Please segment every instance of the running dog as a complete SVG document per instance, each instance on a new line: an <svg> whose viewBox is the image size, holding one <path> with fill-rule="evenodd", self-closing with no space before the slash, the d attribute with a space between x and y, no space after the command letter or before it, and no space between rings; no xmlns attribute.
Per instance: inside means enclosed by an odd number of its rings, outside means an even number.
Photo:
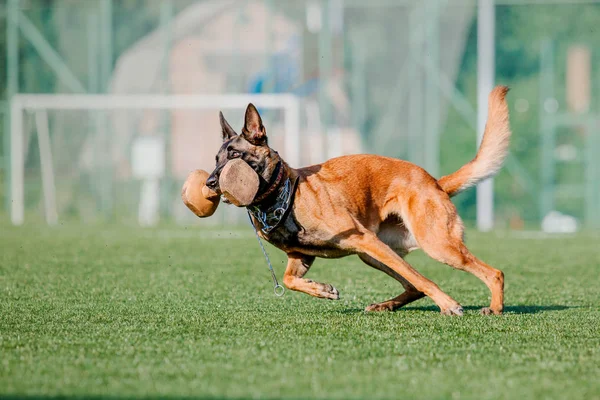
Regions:
<svg viewBox="0 0 600 400"><path fill-rule="evenodd" d="M356 254L366 264L384 272L402 284L404 292L395 298L368 306L365 311L395 310L425 296L430 297L445 315L463 315L462 306L404 260L405 255L419 247L432 258L460 270L470 272L484 282L491 292L491 305L480 310L484 314L501 314L503 310L504 273L488 265L470 253L463 241L464 228L451 197L497 173L507 155L511 133L506 99L508 87L496 86L489 96L488 118L482 142L475 158L457 171L438 180L418 166L406 161L375 155L353 155L334 158L322 164L293 169L269 146L265 127L256 108L251 103L247 107L244 126L240 134L236 133L220 112L223 142L216 156L216 167L207 180L207 186L219 193L219 173L229 159L240 158L249 164L259 175L261 183L256 197L248 209L261 237L286 253L288 260L283 282L289 289L328 299L339 299L339 291L331 285L304 278L316 257L337 258Z"/></svg>

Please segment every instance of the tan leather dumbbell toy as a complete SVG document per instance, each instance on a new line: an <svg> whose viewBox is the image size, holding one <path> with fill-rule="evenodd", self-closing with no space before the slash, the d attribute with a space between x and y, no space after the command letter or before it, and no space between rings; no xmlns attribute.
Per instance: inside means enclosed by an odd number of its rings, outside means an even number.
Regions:
<svg viewBox="0 0 600 400"><path fill-rule="evenodd" d="M241 207L250 205L254 199L258 191L260 182L258 174L244 161L240 159L234 159L227 162L220 175L219 180L220 189L224 197L236 206Z"/></svg>
<svg viewBox="0 0 600 400"><path fill-rule="evenodd" d="M198 169L189 174L182 188L181 196L184 203L193 213L202 218L208 217L214 214L220 202L220 195L207 187L206 182L209 176L209 173L203 170Z"/></svg>
<svg viewBox="0 0 600 400"><path fill-rule="evenodd" d="M255 171L245 162L240 159L229 160L221 172L219 180L220 189L224 197L233 204L239 207L250 205L255 197L259 187L259 178ZM203 218L213 215L219 205L220 199L220 195L206 186L206 181L210 174L203 170L195 170L190 173L183 186L182 191L182 200L187 207L199 217Z"/></svg>

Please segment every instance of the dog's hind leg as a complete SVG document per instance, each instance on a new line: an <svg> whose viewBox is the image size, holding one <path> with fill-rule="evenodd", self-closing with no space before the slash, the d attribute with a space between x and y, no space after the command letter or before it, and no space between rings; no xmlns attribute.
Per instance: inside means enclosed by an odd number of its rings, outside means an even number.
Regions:
<svg viewBox="0 0 600 400"><path fill-rule="evenodd" d="M469 272L484 282L491 292L491 303L489 307L485 307L481 311L483 315L496 314L501 314L503 310L504 288L504 276L503 272L490 266L477 258L467 249L462 240L454 238L448 238L448 241L442 246L437 246L433 248L427 243L422 243L423 249L428 255L437 260L460 270Z"/></svg>
<svg viewBox="0 0 600 400"><path fill-rule="evenodd" d="M365 229L354 234L350 234L340 240L340 245L360 255L367 255L392 269L415 287L419 291L431 298L440 308L442 314L449 315L463 315L463 310L459 303L441 290L435 283L424 277L370 231Z"/></svg>
<svg viewBox="0 0 600 400"><path fill-rule="evenodd" d="M304 279L303 276L307 273L315 258L314 256L309 256L297 253L288 253L288 262L283 280L284 284L291 290L303 292L315 297L331 299L335 300L339 299L339 291L331 285L317 282L308 279Z"/></svg>
<svg viewBox="0 0 600 400"><path fill-rule="evenodd" d="M503 272L492 267L473 256L463 243L463 225L448 197L437 204L432 203L429 197L431 209L436 204L435 211L427 213L427 203L421 204L412 215L418 216L412 220L412 231L419 245L428 255L436 260L451 266L457 269L471 273L484 282L491 292L491 306L482 309L482 314L501 314L503 310L504 286L504 276Z"/></svg>
<svg viewBox="0 0 600 400"><path fill-rule="evenodd" d="M380 303L372 304L365 309L365 311L393 311L405 305L422 298L426 295L419 291L405 279L393 270L380 262L367 255L359 255L361 260L368 265L385 273L400 282L404 288L405 292L394 298Z"/></svg>

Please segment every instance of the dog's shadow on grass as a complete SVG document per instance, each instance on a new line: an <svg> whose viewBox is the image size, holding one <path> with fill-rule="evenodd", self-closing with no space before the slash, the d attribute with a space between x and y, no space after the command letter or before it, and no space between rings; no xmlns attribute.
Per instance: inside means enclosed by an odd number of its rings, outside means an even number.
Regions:
<svg viewBox="0 0 600 400"><path fill-rule="evenodd" d="M562 305L510 305L504 307L504 313L509 314L534 314L542 312L555 311L562 311L573 307ZM408 310L416 311L434 311L439 312L439 308L435 306L410 306L403 309ZM463 306L464 311L479 311L484 306Z"/></svg>
<svg viewBox="0 0 600 400"><path fill-rule="evenodd" d="M562 311L573 308L579 308L575 306L555 305L512 305L504 307L504 314L536 314L541 312ZM431 305L429 306L416 306L402 307L394 312L411 311L426 311L439 312L439 307ZM342 310L334 311L335 313L350 314L365 313L364 308L349 308ZM463 306L464 311L479 311L484 306Z"/></svg>

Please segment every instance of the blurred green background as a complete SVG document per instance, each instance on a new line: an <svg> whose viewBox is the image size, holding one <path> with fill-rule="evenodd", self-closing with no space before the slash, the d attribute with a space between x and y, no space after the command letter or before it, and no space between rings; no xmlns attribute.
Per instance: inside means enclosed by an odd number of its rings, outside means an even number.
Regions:
<svg viewBox="0 0 600 400"><path fill-rule="evenodd" d="M8 216L10 202L7 178L10 168L8 110L11 97L18 93L196 94L291 93L301 99L300 128L302 142L321 143L303 150L302 165L344 153L367 152L403 158L419 164L438 177L456 170L476 154L477 68L477 2L473 1L299 0L290 1L96 0L1 0L0 7L0 53L1 133L3 217ZM513 135L510 159L495 181L495 226L514 229L539 229L543 217L553 210L575 217L587 229L600 229L600 105L598 99L600 92L600 3L596 1L495 1L495 82L512 87L509 97ZM58 218L90 222L120 219L135 222L141 195L139 181L120 171L134 137L150 132L164 134L168 146L187 140L177 116L164 111L155 119L138 114L125 140L107 113L49 111L49 130L56 178ZM25 122L25 217L42 220L44 215L39 147L34 123ZM161 180L160 218L191 222L177 198L187 164L178 167L175 160L184 158L180 150L169 149L166 175ZM99 131L93 118L107 119L105 139L93 149L107 158L82 168L87 140ZM475 221L476 191L470 190L454 200L467 223ZM211 163L217 147L197 150L198 168ZM219 133L207 125L194 123L198 134L213 139ZM210 223L234 222L240 214L229 210ZM264 110L276 133L282 115Z"/></svg>

